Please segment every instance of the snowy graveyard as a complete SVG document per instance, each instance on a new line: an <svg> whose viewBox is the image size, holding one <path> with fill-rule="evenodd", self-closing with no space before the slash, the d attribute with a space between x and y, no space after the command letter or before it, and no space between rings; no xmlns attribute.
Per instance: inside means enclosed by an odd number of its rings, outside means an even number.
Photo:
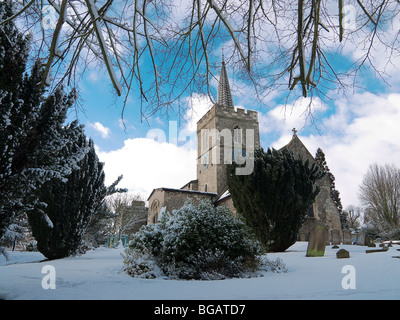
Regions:
<svg viewBox="0 0 400 320"><path fill-rule="evenodd" d="M368 247L353 245L339 245L339 249L346 249L349 253L351 258L337 259L336 254L338 250L327 246L323 257L306 257L307 242L297 242L284 253L271 253L267 254L269 260L282 259L288 269L287 273L264 272L261 277L209 281L150 279L133 278L124 273L121 254L124 248L98 248L80 256L48 261L38 252L9 252L9 262L0 255L0 299L105 299L182 300L193 299L227 300L268 299L400 299L400 259L394 257L400 256L400 245L395 244L386 251L370 254L365 253Z"/></svg>

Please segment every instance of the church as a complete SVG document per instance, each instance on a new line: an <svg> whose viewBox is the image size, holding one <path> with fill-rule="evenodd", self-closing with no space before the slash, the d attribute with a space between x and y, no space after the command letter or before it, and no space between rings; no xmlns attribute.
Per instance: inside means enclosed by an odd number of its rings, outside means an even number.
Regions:
<svg viewBox="0 0 400 320"><path fill-rule="evenodd" d="M172 212L172 210L181 208L189 197L195 205L204 199L209 199L216 206L224 205L234 212L236 212L228 189L226 173L227 165L232 163L232 159L241 164L245 164L243 174L250 174L252 170L251 154L260 147L260 141L258 117L258 112L234 107L225 63L223 60L219 80L217 100L213 106L197 123L197 179L190 181L179 189L163 187L154 189L148 198L148 224L157 223L161 211ZM321 189L313 205L308 212L308 216L299 233L299 240L308 240L309 231L316 225L324 225L330 231L335 229L339 231L340 238L343 239L340 221L339 212L330 195L330 181L327 175L316 183ZM290 142L281 148L287 148L304 160L308 159L312 163L315 159L304 145L293 128L293 136Z"/></svg>

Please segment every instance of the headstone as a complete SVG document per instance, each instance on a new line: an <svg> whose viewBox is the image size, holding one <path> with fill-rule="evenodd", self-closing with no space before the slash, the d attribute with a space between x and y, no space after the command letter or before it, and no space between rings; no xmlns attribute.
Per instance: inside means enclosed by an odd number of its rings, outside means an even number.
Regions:
<svg viewBox="0 0 400 320"><path fill-rule="evenodd" d="M348 251L344 249L340 249L339 252L338 250L336 254L337 258L337 259L350 258L350 255Z"/></svg>
<svg viewBox="0 0 400 320"><path fill-rule="evenodd" d="M389 248L385 246L386 247L384 247L381 249L376 249L366 250L366 253L370 253L381 252L386 252L390 249Z"/></svg>
<svg viewBox="0 0 400 320"><path fill-rule="evenodd" d="M351 231L349 229L345 229L344 231L343 229L343 244L347 245L351 245L352 244L352 240Z"/></svg>
<svg viewBox="0 0 400 320"><path fill-rule="evenodd" d="M319 225L310 230L309 238L306 257L319 257L324 256L326 243L329 239L329 235L328 230L326 227Z"/></svg>
<svg viewBox="0 0 400 320"><path fill-rule="evenodd" d="M340 235L339 230L335 229L332 229L331 232L331 239L332 245L336 245L341 243L340 239Z"/></svg>
<svg viewBox="0 0 400 320"><path fill-rule="evenodd" d="M370 242L368 235L366 235L365 231L361 231L357 234L357 238L356 243L358 245L364 246L368 246Z"/></svg>

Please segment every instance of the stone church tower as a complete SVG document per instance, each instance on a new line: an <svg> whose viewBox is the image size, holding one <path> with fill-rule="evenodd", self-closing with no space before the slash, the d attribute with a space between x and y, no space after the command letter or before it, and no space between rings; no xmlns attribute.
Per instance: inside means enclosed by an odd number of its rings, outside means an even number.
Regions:
<svg viewBox="0 0 400 320"><path fill-rule="evenodd" d="M228 195L226 173L227 165L232 163L233 157L237 163L247 164L248 155L260 146L258 115L257 111L248 111L238 108L234 108L225 62L223 60L219 82L217 100L213 107L197 122L197 179L190 181L180 189L164 188L158 188L153 190L148 199L148 223L157 222L161 211L171 212L175 209L179 209L189 197L196 204L203 199L209 199L217 205L225 205L235 212L231 199Z"/></svg>
<svg viewBox="0 0 400 320"><path fill-rule="evenodd" d="M158 221L160 213L164 211L171 212L182 207L189 197L195 205L204 199L209 199L217 206L224 205L236 213L227 185L227 165L232 163L233 158L238 163L247 165L246 161L252 156L249 154L260 147L260 141L258 117L258 112L238 108L234 108L225 62L223 60L220 75L217 100L213 107L197 122L197 179L190 181L180 189L164 188L154 189L148 199L148 223L154 223ZM340 225L339 213L329 193L330 182L327 176L318 184L321 190L309 212L309 216L298 234L307 240L310 228L318 224L325 225L329 230L338 229L342 239L342 233ZM292 151L296 157L300 157L305 160L316 161L298 137L294 129L294 134L292 139L285 147Z"/></svg>
<svg viewBox="0 0 400 320"><path fill-rule="evenodd" d="M232 98L225 63L223 60L218 90L217 103L197 122L197 169L198 191L211 192L219 195L227 190L227 183L226 174L227 164L231 164L234 157L237 162L241 160L245 162L246 150L254 151L260 147L260 142L258 116L256 111L247 111L239 108L235 110Z"/></svg>

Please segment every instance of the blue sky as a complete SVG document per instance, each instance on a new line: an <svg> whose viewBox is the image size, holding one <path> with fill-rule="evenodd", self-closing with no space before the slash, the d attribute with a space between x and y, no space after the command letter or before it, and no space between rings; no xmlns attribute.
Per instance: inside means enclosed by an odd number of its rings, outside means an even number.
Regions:
<svg viewBox="0 0 400 320"><path fill-rule="evenodd" d="M400 153L400 81L400 73L397 68L400 64L400 57L393 56L388 65L388 51L378 43L373 51L374 64L385 71L385 82L371 69L365 68L360 72L355 86L345 92L335 88L325 89L330 98L314 99L311 105L313 117L309 117L304 113L311 100L307 98L296 99L296 94L285 102L289 90L278 93L274 91L266 98L268 107L251 103L255 100L250 90L242 87L242 82L235 78L229 64L227 68L235 106L258 111L262 148L274 147L279 148L288 143L292 136L292 128L296 127L300 138L313 155L319 146L324 150L329 168L336 178L336 186L340 193L344 207L352 204L359 205L358 187L370 164L375 163L381 164L392 163L399 165ZM80 122L86 126L86 133L94 140L100 160L105 162L106 183L110 184L121 174L125 175L120 186L128 188L131 192L140 194L146 200L153 188L164 187L179 188L189 181L196 178L196 158L195 123L211 106L210 99L195 92L187 95L183 100L192 98L192 112L185 113L185 119L177 118L176 114L170 113L168 118L155 115L146 121L140 118L140 103L133 94L129 97L124 114L125 129L121 123L121 112L125 97L117 97L113 90L111 83L105 70L89 70L79 84L83 111L71 112L70 119L79 118ZM343 70L358 60L362 55L364 49L349 42L332 58L331 62L337 70ZM212 84L216 100L216 90L217 82L213 80ZM393 22L394 27L400 23ZM216 56L222 55L217 51Z"/></svg>
<svg viewBox="0 0 400 320"><path fill-rule="evenodd" d="M346 96L337 95L334 100L326 102L317 99L313 107L314 124L302 114L309 99L301 99L286 105L276 103L270 108L258 108L262 148L281 147L290 141L293 127L297 128L299 137L313 155L319 146L324 150L329 167L336 178L336 186L340 193L344 207L353 204L358 205L358 186L371 163L399 163L400 155L400 131L397 126L400 121L400 96L398 86L386 87L375 77L363 79L370 87L371 92L359 90ZM86 127L86 133L95 141L100 159L105 162L106 181L109 185L120 173L125 176L120 186L127 187L132 193L139 193L146 199L153 188L162 187L179 188L189 181L196 178L196 155L195 140L191 143L175 142L180 133L184 136L195 133L195 122L211 105L206 97L200 97L193 104L193 108L199 114L191 121L180 120L180 127L173 116L168 119L155 116L148 121L141 121L139 103L132 100L127 105L124 115L125 129L121 126L121 113L123 98L116 98L106 77L90 77L81 83L81 92L85 114L79 112L79 119ZM165 133L165 141L157 141L146 137L157 136L160 131ZM240 103L241 99L234 97L235 106L245 108Z"/></svg>

